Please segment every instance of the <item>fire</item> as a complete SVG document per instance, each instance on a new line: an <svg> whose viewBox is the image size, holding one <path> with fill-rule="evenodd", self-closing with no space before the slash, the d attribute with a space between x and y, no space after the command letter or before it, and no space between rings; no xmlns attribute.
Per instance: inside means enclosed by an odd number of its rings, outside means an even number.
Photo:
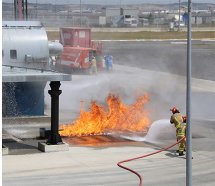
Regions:
<svg viewBox="0 0 215 186"><path fill-rule="evenodd" d="M146 94L137 98L135 102L131 105L127 105L123 103L119 96L113 94L109 94L106 99L107 103L108 109L105 109L105 107L95 102L97 101L92 101L90 107L89 111L85 111L81 106L80 112L80 116L73 123L69 124L65 124L60 126L61 132L60 130L60 135L65 136L75 136L92 135L101 134L109 132L117 132L115 131L122 132L141 132L149 126L150 122L148 115L148 112L144 110L144 106L149 100L149 96Z"/></svg>

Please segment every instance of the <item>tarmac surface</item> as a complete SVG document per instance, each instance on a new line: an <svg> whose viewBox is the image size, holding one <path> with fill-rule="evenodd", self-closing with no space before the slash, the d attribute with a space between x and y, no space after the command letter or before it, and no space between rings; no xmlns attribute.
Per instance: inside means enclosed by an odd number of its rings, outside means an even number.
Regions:
<svg viewBox="0 0 215 186"><path fill-rule="evenodd" d="M186 40L165 40L161 41L157 40L153 41L148 41L141 40L137 41L108 41L104 43L105 54L109 53L114 57L114 61L118 64L145 69L162 72L166 72L179 75L186 76L187 47ZM215 81L215 77L214 73L215 69L214 61L215 57L215 40L196 40L192 41L192 75L194 78L211 80Z"/></svg>
<svg viewBox="0 0 215 186"><path fill-rule="evenodd" d="M67 138L62 139L70 145L69 151L60 152L44 153L40 152L37 148L38 141L46 141L36 139L39 134L39 128L48 126L47 122L37 124L35 123L18 124L14 122L7 125L3 124L4 133L7 133L3 139L4 144L9 147L9 155L2 156L3 174L3 186L37 186L41 184L46 185L85 186L119 186L124 185L131 186L138 185L139 181L137 176L118 167L117 163L123 160L140 156L157 150L170 145L176 142L175 135L175 130L173 126L169 124L170 113L168 109L177 104L182 113L186 113L186 79L183 75L183 69L179 68L178 74L173 74L175 65L170 65L170 68L163 70L161 66L157 67L154 60L149 64L144 59L148 59L152 57L150 52L145 58L138 56L138 62L128 67L127 64L120 65L116 65L116 63L122 63L123 59L118 61L118 55L126 55L129 50L122 49L118 52L113 47L113 54L115 61L114 70L110 73L102 73L95 76L73 76L73 82L61 82L62 94L60 98L60 123L71 123L79 114L80 100L84 100L86 109L91 100L97 100L101 105L105 103L105 98L109 92L114 92L120 95L123 101L129 103L133 101L137 93L148 92L150 96L150 101L146 108L150 111L152 124L147 134L122 134L116 133L109 135L103 135ZM192 113L193 173L193 185L198 186L211 186L215 185L215 162L214 158L215 144L215 74L212 73L214 66L214 43L208 45L203 44L203 50L198 49L199 55L203 55L204 60L204 64L201 63L201 58L196 57L196 63L203 73L194 72L195 77L192 81ZM126 166L135 170L142 175L143 181L143 185L150 186L177 186L186 185L186 161L185 157L179 157L175 154L176 146L171 149L147 158L141 159L124 164ZM46 114L50 116L50 97L47 92L45 96L46 108ZM159 52L163 45L160 43L147 43L157 48L154 53ZM174 63L179 64L178 58L173 55ZM179 56L184 56L181 53L184 49L179 49ZM137 49L131 47L135 55ZM168 48L173 45L169 41ZM51 88L47 85L45 91ZM168 50L163 55L168 54ZM171 62L170 58L167 64ZM149 68L156 68L153 70Z"/></svg>

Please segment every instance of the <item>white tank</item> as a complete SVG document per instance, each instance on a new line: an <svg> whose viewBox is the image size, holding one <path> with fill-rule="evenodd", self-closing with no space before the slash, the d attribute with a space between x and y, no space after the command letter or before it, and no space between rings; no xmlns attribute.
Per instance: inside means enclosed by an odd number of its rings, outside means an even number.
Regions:
<svg viewBox="0 0 215 186"><path fill-rule="evenodd" d="M54 56L54 52L58 56L63 47L59 46L60 44L54 43L50 44L48 40L47 35L45 29L41 23L37 21L2 21L2 53L3 65L12 66L41 69L49 69L49 56Z"/></svg>

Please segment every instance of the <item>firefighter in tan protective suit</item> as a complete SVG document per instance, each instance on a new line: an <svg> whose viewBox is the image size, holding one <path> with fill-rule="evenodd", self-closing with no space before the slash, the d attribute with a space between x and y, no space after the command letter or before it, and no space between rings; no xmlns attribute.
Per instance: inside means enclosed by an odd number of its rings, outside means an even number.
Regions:
<svg viewBox="0 0 215 186"><path fill-rule="evenodd" d="M180 113L178 109L175 107L171 108L173 109L169 109L172 111L172 115L170 119L170 123L175 125L176 129L176 133L177 141L181 140L184 136L185 137L186 124L184 123L183 122L183 117ZM183 153L185 149L185 140L182 140L179 144L179 148L177 152L179 153L179 156L185 155Z"/></svg>
<svg viewBox="0 0 215 186"><path fill-rule="evenodd" d="M179 156L181 156L185 154L182 152L186 151L186 116L181 117L183 118L183 122L181 124L180 128L178 129L177 136L177 141L181 140L179 144L178 143L179 147ZM180 139L185 138L182 140Z"/></svg>
<svg viewBox="0 0 215 186"><path fill-rule="evenodd" d="M96 59L93 55L92 57L92 63L91 61L92 65L92 72L93 74L97 74L97 64Z"/></svg>

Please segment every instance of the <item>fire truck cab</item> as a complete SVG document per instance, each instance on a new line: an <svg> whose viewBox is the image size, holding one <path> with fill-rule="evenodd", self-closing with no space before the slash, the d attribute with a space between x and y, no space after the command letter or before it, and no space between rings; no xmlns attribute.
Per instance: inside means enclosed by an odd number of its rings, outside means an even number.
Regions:
<svg viewBox="0 0 215 186"><path fill-rule="evenodd" d="M70 27L66 27L64 28L60 28L60 43L63 45L64 49L60 56L59 57L56 61L55 65L55 69L61 72L68 73L76 73L74 72L83 73L90 73L91 69L91 63L92 57L93 55L96 59L97 65L97 69L99 70L103 69L103 56L102 52L103 46L101 42L96 42L91 40L91 29L89 28Z"/></svg>

